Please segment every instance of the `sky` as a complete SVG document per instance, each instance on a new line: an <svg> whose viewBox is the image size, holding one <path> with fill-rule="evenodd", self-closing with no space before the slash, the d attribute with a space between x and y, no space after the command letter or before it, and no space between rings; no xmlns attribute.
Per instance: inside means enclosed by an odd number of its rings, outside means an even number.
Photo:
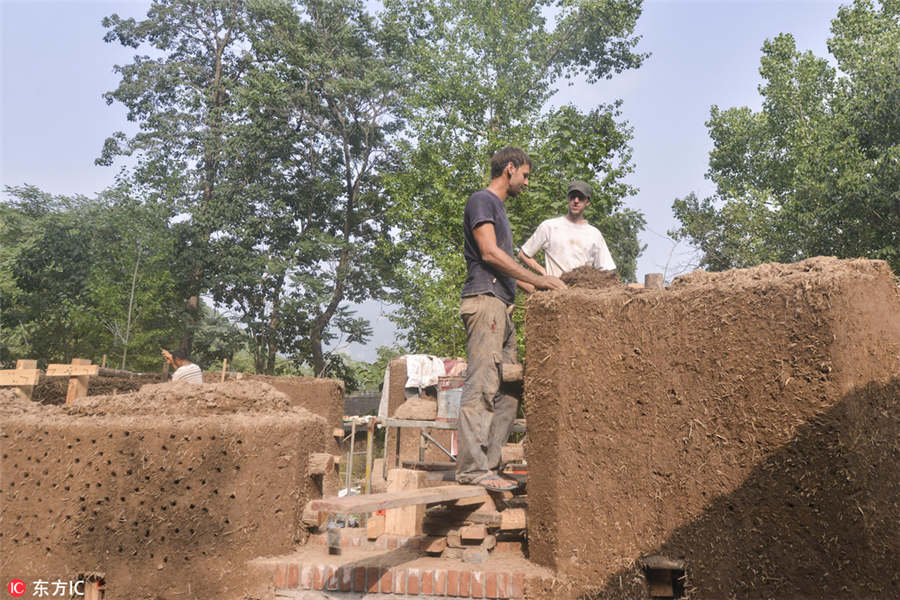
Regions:
<svg viewBox="0 0 900 600"><path fill-rule="evenodd" d="M693 191L702 197L714 191L705 175L712 146L705 125L712 105L760 107L758 64L763 42L782 33L792 33L799 48L826 57L830 23L842 2L823 0L686 1L682 0L646 0L636 33L643 36L637 51L652 53L640 68L591 85L581 82L563 86L551 102L558 105L571 102L585 108L622 99L622 117L633 129L633 173L627 181L640 190L624 204L644 213L648 226L639 236L646 249L638 261L638 282L648 273L664 273L667 279L696 267L695 252L683 243L678 246L665 234L677 226L671 211L672 201ZM131 0L111 2L0 0L0 52L2 56L2 86L0 96L0 184L8 186L31 184L53 194L93 196L110 185L122 165L103 167L93 165L107 135L128 128L123 106L106 104L101 95L119 84L113 65L129 63L134 51L103 41L102 17L116 12L123 17L144 17L148 3ZM388 318L390 307L373 302L360 306L360 315L370 319L375 333L368 344L342 347L354 359L374 361L376 346L393 344L395 331Z"/></svg>

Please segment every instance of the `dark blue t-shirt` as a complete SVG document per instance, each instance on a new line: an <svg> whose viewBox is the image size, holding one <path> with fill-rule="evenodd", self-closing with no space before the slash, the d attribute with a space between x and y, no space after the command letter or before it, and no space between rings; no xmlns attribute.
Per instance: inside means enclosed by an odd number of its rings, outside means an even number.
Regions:
<svg viewBox="0 0 900 600"><path fill-rule="evenodd" d="M493 193L485 188L472 194L466 204L463 223L465 240L464 251L467 268L467 276L462 292L463 297L490 293L508 304L514 304L516 285L516 279L494 271L492 267L483 261L473 231L479 225L486 223L493 223L498 247L512 257L513 253L512 232L503 202Z"/></svg>

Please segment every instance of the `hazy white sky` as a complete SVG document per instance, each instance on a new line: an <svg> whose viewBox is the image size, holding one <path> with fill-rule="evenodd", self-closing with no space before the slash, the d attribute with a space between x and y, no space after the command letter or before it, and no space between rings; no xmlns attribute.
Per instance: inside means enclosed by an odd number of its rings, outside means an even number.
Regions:
<svg viewBox="0 0 900 600"><path fill-rule="evenodd" d="M671 214L672 200L694 191L705 196L713 190L704 175L711 146L705 125L711 105L760 107L758 63L763 41L784 32L793 34L799 48L825 57L830 24L842 2L829 0L709 1L646 0L637 31L643 38L638 50L653 53L641 68L591 86L582 83L562 88L553 103L573 102L586 107L623 98L623 118L634 128L633 159L636 170L630 180L640 191L626 203L646 214L647 228L639 237L648 246L638 263L638 281L651 272L666 272L667 279L687 269L693 252L682 245L675 248L665 233L676 225ZM139 18L144 16L148 2L16 1L0 0L2 30L2 66L0 184L11 185L33 184L50 193L93 195L111 184L119 167L97 167L93 163L109 133L126 127L125 112L120 105L106 106L101 93L115 88L118 82L112 65L129 63L133 51L103 41L102 17L112 13ZM368 347L350 347L353 358L372 360L375 346L392 343L393 329L380 307L371 303L360 312L371 319L377 333Z"/></svg>

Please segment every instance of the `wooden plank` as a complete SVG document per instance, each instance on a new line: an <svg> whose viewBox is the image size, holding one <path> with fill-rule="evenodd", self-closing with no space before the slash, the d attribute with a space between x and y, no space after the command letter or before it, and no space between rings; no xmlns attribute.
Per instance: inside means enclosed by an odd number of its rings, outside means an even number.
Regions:
<svg viewBox="0 0 900 600"><path fill-rule="evenodd" d="M89 360L85 359L73 359L73 364L69 365L63 364L52 364L47 366L46 377L68 377L95 376L99 374L100 367L97 365L92 365ZM77 361L86 361L83 363L74 363Z"/></svg>
<svg viewBox="0 0 900 600"><path fill-rule="evenodd" d="M479 542L484 539L487 534L487 527L483 524L475 524L473 525L467 525L460 528L459 531L460 538L465 542L470 542L477 541Z"/></svg>
<svg viewBox="0 0 900 600"><path fill-rule="evenodd" d="M16 370L37 370L37 360L31 359L18 359L16 365ZM17 387L27 399L31 400L34 388L39 378L39 370L37 378L36 376L34 382L27 385L21 385Z"/></svg>
<svg viewBox="0 0 900 600"><path fill-rule="evenodd" d="M457 421L440 421L414 420L387 418L381 421L383 425L388 427L428 429L457 430ZM526 423L525 419L516 419L513 424L510 430L511 433L526 432Z"/></svg>
<svg viewBox="0 0 900 600"><path fill-rule="evenodd" d="M468 498L463 498L456 500L453 504L453 506L464 507L471 506L475 506L487 502L492 499L490 497L486 492L480 496L476 496Z"/></svg>
<svg viewBox="0 0 900 600"><path fill-rule="evenodd" d="M456 471L456 463L447 461L445 462L419 461L402 461L402 467L406 469L425 471Z"/></svg>
<svg viewBox="0 0 900 600"><path fill-rule="evenodd" d="M402 536L416 536L422 534L422 525L425 514L425 504L415 504L386 510L385 533L394 534ZM425 486L426 472L406 469L393 469L388 474L388 493L417 490Z"/></svg>
<svg viewBox="0 0 900 600"><path fill-rule="evenodd" d="M319 499L310 501L311 510L323 511L338 514L363 513L370 513L386 509L421 504L430 504L448 502L463 498L479 497L484 495L484 487L472 485L448 485L444 486L367 495Z"/></svg>
<svg viewBox="0 0 900 600"><path fill-rule="evenodd" d="M385 515L381 514L377 514L369 517L369 518L366 524L367 530L367 537L370 541L376 539L385 532Z"/></svg>
<svg viewBox="0 0 900 600"><path fill-rule="evenodd" d="M526 510L522 508L507 508L501 512L501 524L500 528L503 530L512 530L525 529L527 524L527 519Z"/></svg>
<svg viewBox="0 0 900 600"><path fill-rule="evenodd" d="M67 392L66 403L70 403L79 398L87 396L89 375L87 374L70 377ZM90 365L91 360L85 359L79 359L77 358L72 360L72 365L76 367ZM96 375L97 366L93 365Z"/></svg>
<svg viewBox="0 0 900 600"><path fill-rule="evenodd" d="M39 380L41 371L37 369L10 369L6 370L0 370L0 386L33 386L37 384Z"/></svg>

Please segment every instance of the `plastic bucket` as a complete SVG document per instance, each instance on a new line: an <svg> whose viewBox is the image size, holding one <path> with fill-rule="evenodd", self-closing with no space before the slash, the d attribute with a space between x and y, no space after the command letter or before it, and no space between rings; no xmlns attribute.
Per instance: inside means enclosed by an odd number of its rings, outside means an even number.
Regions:
<svg viewBox="0 0 900 600"><path fill-rule="evenodd" d="M443 376L438 378L437 393L437 413L436 420L445 421L454 421L458 420L463 385L465 381L465 377L459 376Z"/></svg>

